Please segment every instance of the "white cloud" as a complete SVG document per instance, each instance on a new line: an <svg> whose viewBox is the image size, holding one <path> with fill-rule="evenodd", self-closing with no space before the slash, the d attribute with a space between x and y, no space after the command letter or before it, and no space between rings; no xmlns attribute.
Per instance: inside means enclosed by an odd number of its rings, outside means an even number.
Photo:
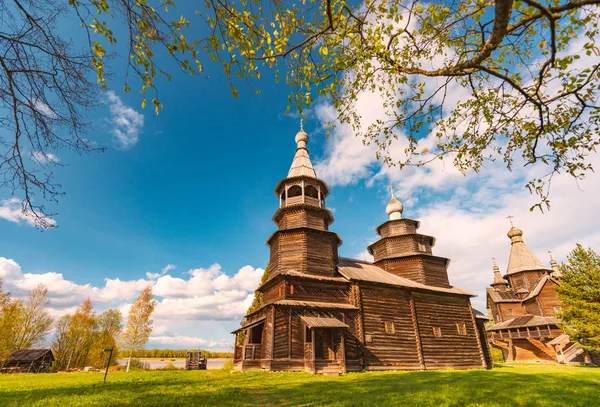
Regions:
<svg viewBox="0 0 600 407"><path fill-rule="evenodd" d="M34 216L30 213L23 211L22 207L22 203L19 199L15 198L11 198L9 199L0 201L0 219L4 219L14 223L18 223L19 224L24 223L29 226L36 226L36 220ZM54 219L47 217L46 220L50 225L55 226L56 222Z"/></svg>
<svg viewBox="0 0 600 407"><path fill-rule="evenodd" d="M246 265L231 277L225 274L217 263L206 269L201 268L189 270L185 279L172 276L168 274L162 275L154 281L145 279L127 280L105 278L103 286L96 287L89 283L81 284L66 279L64 275L53 271L42 273L23 273L20 265L12 259L0 257L0 277L4 280L6 289L13 292L16 297L23 296L41 282L48 287L53 315L63 315L88 298L98 307L117 307L126 318L133 300L145 286L151 285L158 300L154 315L157 319L170 320L175 317L179 320L236 320L245 314L253 298L253 292L258 286L264 270ZM165 274L174 269L175 265L168 265L162 270Z"/></svg>
<svg viewBox="0 0 600 407"><path fill-rule="evenodd" d="M149 280L155 280L164 275L168 272L176 268L176 265L172 264L169 264L163 268L160 273L156 273L146 272L146 275Z"/></svg>
<svg viewBox="0 0 600 407"><path fill-rule="evenodd" d="M37 162L41 164L53 163L57 163L60 161L58 157L54 154L50 153L44 153L40 151L36 151L32 153L32 158Z"/></svg>
<svg viewBox="0 0 600 407"><path fill-rule="evenodd" d="M108 91L107 95L111 117L110 121L113 126L112 132L118 145L123 149L128 149L132 147L138 142L140 134L144 124L144 116L129 106L125 105L117 95L112 91Z"/></svg>

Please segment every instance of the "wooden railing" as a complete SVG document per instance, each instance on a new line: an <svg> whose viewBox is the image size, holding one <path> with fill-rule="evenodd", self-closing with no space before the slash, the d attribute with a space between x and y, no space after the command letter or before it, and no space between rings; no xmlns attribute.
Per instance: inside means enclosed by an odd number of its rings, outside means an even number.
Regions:
<svg viewBox="0 0 600 407"><path fill-rule="evenodd" d="M254 360L261 359L261 344L249 344L244 347L244 359L247 360Z"/></svg>
<svg viewBox="0 0 600 407"><path fill-rule="evenodd" d="M490 340L516 339L521 338L546 338L555 336L551 329L544 327L545 328L537 327L532 328L514 328L504 331L493 332L489 336Z"/></svg>

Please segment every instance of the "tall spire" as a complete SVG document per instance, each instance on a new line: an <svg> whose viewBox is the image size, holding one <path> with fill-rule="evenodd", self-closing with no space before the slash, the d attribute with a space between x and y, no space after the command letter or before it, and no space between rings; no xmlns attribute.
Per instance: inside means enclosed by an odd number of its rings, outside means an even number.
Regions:
<svg viewBox="0 0 600 407"><path fill-rule="evenodd" d="M309 138L307 133L303 129L303 123L301 119L299 132L295 135L295 140L297 147L295 155L292 164L288 173L288 178L302 176L306 176L314 178L317 178L316 173L310 159L308 152L307 145Z"/></svg>
<svg viewBox="0 0 600 407"><path fill-rule="evenodd" d="M545 270L546 268L541 262L533 253L524 242L522 237L524 232L513 225L507 234L507 235L511 240L511 249L507 271L507 275L529 270ZM509 218L511 221L512 226L512 219Z"/></svg>
<svg viewBox="0 0 600 407"><path fill-rule="evenodd" d="M389 220L395 220L402 219L403 205L394 195L393 187L390 185L390 190L391 198L386 207L386 212L389 216Z"/></svg>

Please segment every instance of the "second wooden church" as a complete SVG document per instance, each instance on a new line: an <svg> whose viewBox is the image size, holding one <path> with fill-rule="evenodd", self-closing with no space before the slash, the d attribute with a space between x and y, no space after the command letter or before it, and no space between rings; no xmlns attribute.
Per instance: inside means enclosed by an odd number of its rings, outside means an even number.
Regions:
<svg viewBox="0 0 600 407"><path fill-rule="evenodd" d="M337 256L341 238L328 229L334 218L324 202L330 190L325 182L317 178L307 150L308 135L302 130L296 134L296 152L288 175L277 184L275 192L279 200L279 207L272 219L279 227L267 241L270 248L270 278L256 290L263 298L262 306L246 316L240 329L234 332L236 339L234 362L238 370L263 369L274 371L301 371L337 374L351 371L404 369L485 368L491 365L483 329L484 317L472 309L470 299L475 295L450 284L447 271L448 259L432 255L435 238L418 233L419 221L402 218L403 204L393 196L385 209L390 219L376 228L380 239L367 248L374 258L374 263Z"/></svg>

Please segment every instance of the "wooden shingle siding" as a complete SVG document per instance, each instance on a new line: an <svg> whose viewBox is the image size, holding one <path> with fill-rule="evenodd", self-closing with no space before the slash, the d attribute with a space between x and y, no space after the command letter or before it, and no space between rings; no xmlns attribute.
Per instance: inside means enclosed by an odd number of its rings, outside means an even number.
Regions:
<svg viewBox="0 0 600 407"><path fill-rule="evenodd" d="M365 335L372 337L372 342L365 344L364 361L367 366L391 366L420 368L414 329L409 302L409 294L404 290L361 286L362 307ZM384 321L394 321L395 334L387 334L384 329Z"/></svg>
<svg viewBox="0 0 600 407"><path fill-rule="evenodd" d="M461 368L474 367L482 367L482 357L477 339L476 328L472 320L470 301L464 298L456 298L433 294L413 293L414 302L419 324L419 329L424 361L427 369L451 367ZM460 335L457 331L456 322L465 322L468 335ZM441 337L434 336L434 328L439 328L441 332Z"/></svg>
<svg viewBox="0 0 600 407"><path fill-rule="evenodd" d="M303 227L307 227L322 230L327 230L327 223L323 215L317 212L300 208L285 214L280 218L278 223L279 229L289 229Z"/></svg>
<svg viewBox="0 0 600 407"><path fill-rule="evenodd" d="M383 237L395 236L405 234L412 234L416 233L418 222L413 220L408 219L404 219L399 221L389 221L383 224L377 228L378 233Z"/></svg>

